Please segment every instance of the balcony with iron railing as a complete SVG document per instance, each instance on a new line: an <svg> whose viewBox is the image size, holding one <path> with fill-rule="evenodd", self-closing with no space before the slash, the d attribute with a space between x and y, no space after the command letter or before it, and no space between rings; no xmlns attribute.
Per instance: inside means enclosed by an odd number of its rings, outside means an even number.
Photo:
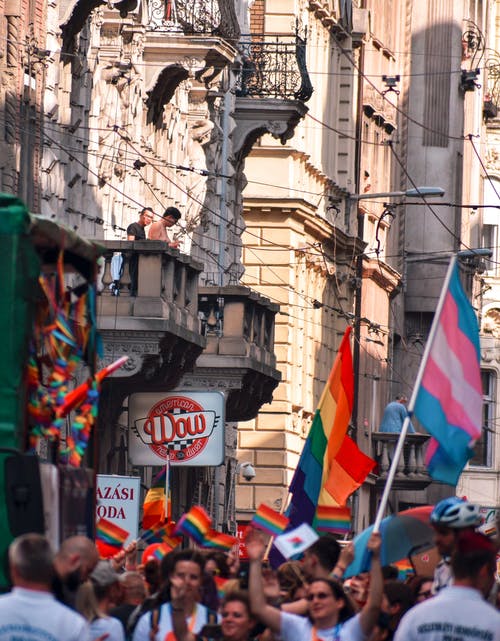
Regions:
<svg viewBox="0 0 500 641"><path fill-rule="evenodd" d="M424 454L429 435L414 433L406 436L402 455L399 460L393 486L393 490L420 490L428 486L432 480L428 473L424 463ZM397 433L390 433L374 432L371 436L372 440L373 454L378 466L375 472L378 476L376 486L384 487L399 436Z"/></svg>
<svg viewBox="0 0 500 641"><path fill-rule="evenodd" d="M247 97L272 98L286 100L299 100L307 103L312 94L313 89L306 65L306 40L297 35L271 37L264 35L255 35L245 36L240 40L238 47L242 56L242 67L237 84L236 93L237 97Z"/></svg>
<svg viewBox="0 0 500 641"><path fill-rule="evenodd" d="M150 0L147 4L148 12L147 29L169 32L180 32L186 35L203 34L215 34L221 26L221 12L218 0Z"/></svg>
<svg viewBox="0 0 500 641"><path fill-rule="evenodd" d="M293 35L270 36L253 34L241 38L238 45L242 63L235 89L236 97L235 118L239 126L233 136L235 152L244 158L254 143L263 133L268 132L284 144L293 134L297 124L307 111L305 104L312 95L313 87L306 67L306 40L297 34Z"/></svg>
<svg viewBox="0 0 500 641"><path fill-rule="evenodd" d="M276 358L274 352L274 339L275 317L279 307L261 295L247 287L235 285L222 287L199 287L199 316L201 320L201 330L207 342L204 352L197 360L196 371L214 372L232 369L233 374L239 370L242 382L229 392L226 404L226 412L228 420L246 420L254 417L263 403L271 401L273 391L281 379L280 373L276 368Z"/></svg>

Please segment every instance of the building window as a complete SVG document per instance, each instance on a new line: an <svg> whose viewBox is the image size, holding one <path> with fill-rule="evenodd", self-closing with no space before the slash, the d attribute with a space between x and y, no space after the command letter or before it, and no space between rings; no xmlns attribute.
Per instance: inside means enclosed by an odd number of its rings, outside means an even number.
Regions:
<svg viewBox="0 0 500 641"><path fill-rule="evenodd" d="M498 260L499 256L498 247L498 226L495 224L483 224L482 229L482 248L491 250L492 254L490 259L485 259L485 264L488 275L495 276L498 274Z"/></svg>
<svg viewBox="0 0 500 641"><path fill-rule="evenodd" d="M475 454L469 461L470 466L487 467L491 467L492 463L492 438L495 428L495 410L494 393L496 377L492 371L483 370L481 374L483 390L483 425L482 434L475 447Z"/></svg>
<svg viewBox="0 0 500 641"><path fill-rule="evenodd" d="M498 195L500 192L500 180L494 176L488 176L483 183L483 203L487 206L483 209L482 220L482 234L481 243L483 248L491 250L492 254L491 259L485 261L486 265L487 275L495 276L498 275L498 261L500 255L498 245Z"/></svg>

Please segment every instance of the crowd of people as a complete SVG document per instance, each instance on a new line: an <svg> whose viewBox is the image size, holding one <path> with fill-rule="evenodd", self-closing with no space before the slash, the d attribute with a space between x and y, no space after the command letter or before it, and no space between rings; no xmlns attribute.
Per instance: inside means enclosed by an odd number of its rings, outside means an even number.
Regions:
<svg viewBox="0 0 500 641"><path fill-rule="evenodd" d="M433 576L413 576L401 581L396 566L381 564L381 534L372 533L366 550L367 572L354 576L344 576L356 553L352 543L341 545L334 535L325 534L313 543L299 560L288 560L274 570L267 561L268 542L262 530L248 528L245 542L247 558L241 561L237 552L206 551L190 548L176 549L159 560L153 555L138 553L135 541L112 559L100 560L94 543L85 537L70 537L55 554L44 536L28 533L15 539L7 553L13 590L0 597L0 641L211 641L392 641L500 641L500 605L497 570L498 538L489 538L477 531L480 520L478 507L462 499L452 498L437 503L430 518L435 534L435 544L442 557Z"/></svg>

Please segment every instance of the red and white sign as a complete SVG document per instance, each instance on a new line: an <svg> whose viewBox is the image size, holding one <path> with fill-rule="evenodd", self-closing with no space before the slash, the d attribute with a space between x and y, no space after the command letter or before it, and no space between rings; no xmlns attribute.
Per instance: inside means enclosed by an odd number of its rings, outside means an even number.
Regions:
<svg viewBox="0 0 500 641"><path fill-rule="evenodd" d="M177 391L165 394L151 393L132 394L129 398L129 425L131 429L129 443L129 454L131 462L135 465L164 465L169 455L171 465L198 466L207 465L216 466L224 462L224 420L225 398L220 392L190 392Z"/></svg>

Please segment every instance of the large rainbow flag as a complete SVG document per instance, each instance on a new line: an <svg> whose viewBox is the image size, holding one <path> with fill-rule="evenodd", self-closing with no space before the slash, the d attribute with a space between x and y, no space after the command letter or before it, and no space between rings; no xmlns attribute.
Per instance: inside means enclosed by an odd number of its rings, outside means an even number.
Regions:
<svg viewBox="0 0 500 641"><path fill-rule="evenodd" d="M296 526L304 522L316 527L321 520L321 529L328 529L327 519L331 516L334 521L337 517L324 509L319 516L316 509L322 508L344 506L350 494L358 488L375 465L374 461L361 452L355 443L346 435L353 406L354 388L354 380L351 351L349 339L351 327L347 327L327 382L315 413L310 431L289 489L292 497L286 513L290 520L291 525Z"/></svg>

